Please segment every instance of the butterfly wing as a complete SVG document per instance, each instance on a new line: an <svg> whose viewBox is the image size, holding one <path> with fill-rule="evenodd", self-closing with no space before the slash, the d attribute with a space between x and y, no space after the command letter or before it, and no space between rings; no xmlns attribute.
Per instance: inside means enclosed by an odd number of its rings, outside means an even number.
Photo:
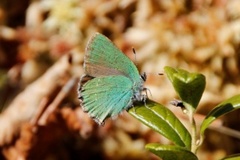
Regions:
<svg viewBox="0 0 240 160"><path fill-rule="evenodd" d="M125 75L125 76L130 78L131 80L135 82L139 82L140 80L139 73L136 67L133 62L116 47L108 38L101 34L100 33L96 33L90 40L88 44L86 49L86 53L84 61L85 74L90 75L88 76L95 77L113 75Z"/></svg>
<svg viewBox="0 0 240 160"><path fill-rule="evenodd" d="M133 92L132 87L133 86L132 81L128 78L124 76L120 75L116 76L114 76L98 77L86 82L80 89L79 92L80 96L81 104L83 107L84 111L88 112L89 115L95 119L95 121L99 123L99 124L103 124L105 119L109 117L112 117L118 115L121 111L130 107L131 107L132 103Z"/></svg>

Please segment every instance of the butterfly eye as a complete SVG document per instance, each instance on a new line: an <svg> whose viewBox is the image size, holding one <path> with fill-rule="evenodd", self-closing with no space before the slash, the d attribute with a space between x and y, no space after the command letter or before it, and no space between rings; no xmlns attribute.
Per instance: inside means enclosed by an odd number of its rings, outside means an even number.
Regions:
<svg viewBox="0 0 240 160"><path fill-rule="evenodd" d="M144 72L145 73L141 74L141 77L143 81L146 81L147 77L146 73Z"/></svg>

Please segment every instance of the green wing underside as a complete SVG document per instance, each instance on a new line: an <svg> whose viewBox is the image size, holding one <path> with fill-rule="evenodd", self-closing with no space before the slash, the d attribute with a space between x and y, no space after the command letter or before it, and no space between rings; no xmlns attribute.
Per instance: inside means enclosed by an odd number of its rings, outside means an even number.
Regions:
<svg viewBox="0 0 240 160"><path fill-rule="evenodd" d="M121 111L128 108L132 106L132 101L131 97L133 97L132 83L131 80L124 76L119 75L121 76L111 76L95 78L85 83L82 87L81 95L83 100L83 107L85 111L89 113L91 117L92 117L100 124L102 124L106 118L111 117L118 115Z"/></svg>
<svg viewBox="0 0 240 160"><path fill-rule="evenodd" d="M113 75L124 75L128 77L133 81L137 82L140 81L139 73L136 67L131 60L118 49L108 38L98 33L90 40L86 49L85 62L85 73L90 76L95 77Z"/></svg>

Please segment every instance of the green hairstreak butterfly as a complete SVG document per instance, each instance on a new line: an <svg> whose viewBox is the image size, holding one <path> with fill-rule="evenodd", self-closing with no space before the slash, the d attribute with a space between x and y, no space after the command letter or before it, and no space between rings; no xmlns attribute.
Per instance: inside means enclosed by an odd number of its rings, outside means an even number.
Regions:
<svg viewBox="0 0 240 160"><path fill-rule="evenodd" d="M116 116L124 110L128 109L133 106L133 102L138 101L146 101L146 95L142 93L145 89L143 86L143 84L146 79L146 74L140 75L136 67L132 61L125 55L106 37L100 33L96 33L90 40L87 45L85 53L84 62L84 75L81 77L78 92L79 99L84 111L88 113L97 123L103 125L106 118Z"/></svg>

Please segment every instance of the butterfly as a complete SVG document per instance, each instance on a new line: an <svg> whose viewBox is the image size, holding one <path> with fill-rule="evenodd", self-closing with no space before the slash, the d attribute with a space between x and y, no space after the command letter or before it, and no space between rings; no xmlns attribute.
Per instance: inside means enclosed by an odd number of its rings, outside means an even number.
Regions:
<svg viewBox="0 0 240 160"><path fill-rule="evenodd" d="M143 92L145 89L143 85L146 80L146 75L145 73L141 75L139 74L138 70L132 61L124 54L105 36L99 33L92 36L88 43L86 48L83 67L84 67L84 75L81 77L78 90L78 96L80 100L80 103L84 111L88 113L99 125L103 125L105 120L109 117L115 117L124 110L126 110L132 107L134 102L139 101L146 101L146 96Z"/></svg>

